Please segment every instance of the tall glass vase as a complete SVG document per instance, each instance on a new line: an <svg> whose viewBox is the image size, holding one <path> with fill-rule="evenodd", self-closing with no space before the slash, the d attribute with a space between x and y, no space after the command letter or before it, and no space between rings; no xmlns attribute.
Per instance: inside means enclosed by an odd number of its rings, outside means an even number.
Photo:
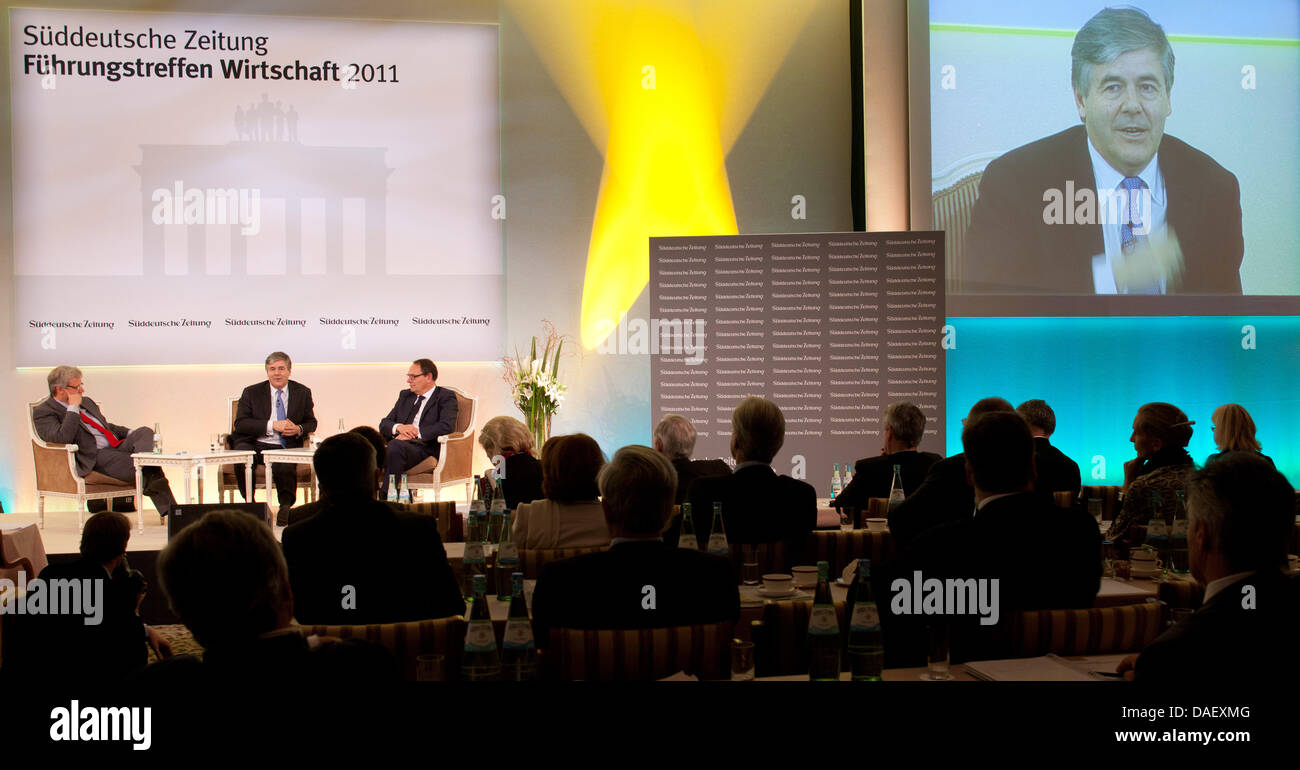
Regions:
<svg viewBox="0 0 1300 770"><path fill-rule="evenodd" d="M534 438L535 451L539 452L550 435L550 430L552 414L547 412L541 403L533 403L525 416L527 425Z"/></svg>

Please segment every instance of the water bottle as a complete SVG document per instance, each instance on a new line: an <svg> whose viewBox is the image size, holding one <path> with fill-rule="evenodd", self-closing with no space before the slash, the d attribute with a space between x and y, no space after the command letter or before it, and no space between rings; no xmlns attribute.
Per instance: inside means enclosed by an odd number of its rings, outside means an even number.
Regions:
<svg viewBox="0 0 1300 770"><path fill-rule="evenodd" d="M879 611L875 601L870 576L870 561L862 557L858 563L857 577L850 589L847 606L851 609L851 613L847 638L847 662L853 681L881 681L883 668L883 636L881 630Z"/></svg>
<svg viewBox="0 0 1300 770"><path fill-rule="evenodd" d="M809 622L807 644L809 654L810 680L815 681L838 681L840 669L840 631L829 585L829 564L825 561L818 561L818 583Z"/></svg>
<svg viewBox="0 0 1300 770"><path fill-rule="evenodd" d="M1172 521L1169 534L1169 561L1167 565L1170 571L1177 574L1186 574L1190 572L1190 563L1187 537L1188 531L1188 513L1186 507L1184 490L1176 490L1177 505Z"/></svg>
<svg viewBox="0 0 1300 770"><path fill-rule="evenodd" d="M160 424L155 421L153 432L153 441L152 454L162 454L163 450L162 445L162 437L160 431Z"/></svg>
<svg viewBox="0 0 1300 770"><path fill-rule="evenodd" d="M717 555L730 558L729 544L725 532L722 513L722 503L715 501L713 505L713 519L711 531L708 541L707 550L709 554Z"/></svg>
<svg viewBox="0 0 1300 770"><path fill-rule="evenodd" d="M682 504L682 520L678 542L678 547L693 550L698 550L698 544L695 532L692 518L691 505L688 501Z"/></svg>
<svg viewBox="0 0 1300 770"><path fill-rule="evenodd" d="M399 499L397 484L395 474L388 474L386 501L396 503Z"/></svg>
<svg viewBox="0 0 1300 770"><path fill-rule="evenodd" d="M520 568L520 560L517 546L513 541L511 515L507 512L503 512L501 528L497 542L497 549L495 566L497 595L499 601L510 601L512 597L512 577Z"/></svg>
<svg viewBox="0 0 1300 770"><path fill-rule="evenodd" d="M412 502L410 498L410 492L408 486L408 474L402 473L398 481L398 488L397 501L408 503Z"/></svg>
<svg viewBox="0 0 1300 770"><path fill-rule="evenodd" d="M891 515L897 507L905 500L905 492L901 475L901 466L896 464L894 468L893 478L888 500L888 511Z"/></svg>
<svg viewBox="0 0 1300 770"><path fill-rule="evenodd" d="M503 678L508 681L526 681L535 678L537 671L537 654L533 632L523 593L523 573L516 571L510 575L511 590L509 611L504 633L502 655Z"/></svg>
<svg viewBox="0 0 1300 770"><path fill-rule="evenodd" d="M834 469L831 481L830 490L830 499L833 500L839 495L842 489L842 480L838 463L834 463Z"/></svg>
<svg viewBox="0 0 1300 770"><path fill-rule="evenodd" d="M496 680L501 676L501 660L497 647L490 613L486 598L486 577L480 574L475 576L472 583L473 595L470 616L468 620L461 666L462 679L469 681Z"/></svg>

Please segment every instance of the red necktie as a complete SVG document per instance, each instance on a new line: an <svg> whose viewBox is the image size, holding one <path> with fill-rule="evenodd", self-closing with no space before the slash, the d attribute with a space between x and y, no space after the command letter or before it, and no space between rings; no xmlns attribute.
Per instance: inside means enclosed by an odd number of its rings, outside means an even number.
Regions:
<svg viewBox="0 0 1300 770"><path fill-rule="evenodd" d="M93 420L84 412L79 413L81 421L93 429L104 435L108 442L110 447L116 448L122 442L113 433Z"/></svg>

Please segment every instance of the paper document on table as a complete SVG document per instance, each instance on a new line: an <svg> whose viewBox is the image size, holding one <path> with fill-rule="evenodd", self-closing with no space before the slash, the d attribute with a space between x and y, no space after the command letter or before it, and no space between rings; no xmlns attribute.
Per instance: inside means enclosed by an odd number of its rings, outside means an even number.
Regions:
<svg viewBox="0 0 1300 770"><path fill-rule="evenodd" d="M1096 681L1089 674L1070 665L1055 655L1048 655L1039 657L1014 659L969 662L965 664L967 671L977 678L992 681Z"/></svg>

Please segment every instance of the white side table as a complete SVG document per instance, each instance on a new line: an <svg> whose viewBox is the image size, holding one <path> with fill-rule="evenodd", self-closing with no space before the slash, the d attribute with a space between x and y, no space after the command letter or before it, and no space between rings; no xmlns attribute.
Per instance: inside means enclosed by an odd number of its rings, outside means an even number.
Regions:
<svg viewBox="0 0 1300 770"><path fill-rule="evenodd" d="M210 464L226 464L243 462L245 469L246 489L251 489L252 467L254 451L232 451L204 452L192 455L187 453L135 453L131 455L135 468L135 478L136 482L135 497L138 531L143 531L143 484L142 471L144 467L178 467L182 469L183 481L183 503L187 505L191 503L190 486L191 469L197 466L199 470L199 498L201 502L203 489L202 483L204 467Z"/></svg>
<svg viewBox="0 0 1300 770"><path fill-rule="evenodd" d="M262 449L262 458L266 466L265 483L266 498L269 511L271 506L273 477L271 466L275 463L286 463L312 466L315 450L314 446L292 449ZM317 483L314 490L316 499L319 499L319 488Z"/></svg>

